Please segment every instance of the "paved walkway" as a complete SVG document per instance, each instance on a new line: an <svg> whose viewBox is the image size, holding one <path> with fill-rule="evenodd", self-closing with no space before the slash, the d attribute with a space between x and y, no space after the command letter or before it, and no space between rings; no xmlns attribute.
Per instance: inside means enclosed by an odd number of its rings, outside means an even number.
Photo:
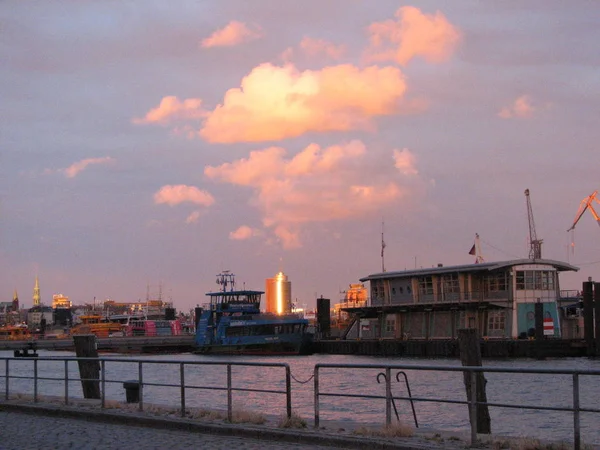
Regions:
<svg viewBox="0 0 600 450"><path fill-rule="evenodd" d="M94 422L90 420L22 413L11 411L0 411L0 450L74 449L81 450L128 449L195 449L199 448L220 450L243 449L251 450L256 449L272 450L285 448L294 450L327 449L331 447L308 444L281 443L244 437L205 434L196 432L122 424Z"/></svg>

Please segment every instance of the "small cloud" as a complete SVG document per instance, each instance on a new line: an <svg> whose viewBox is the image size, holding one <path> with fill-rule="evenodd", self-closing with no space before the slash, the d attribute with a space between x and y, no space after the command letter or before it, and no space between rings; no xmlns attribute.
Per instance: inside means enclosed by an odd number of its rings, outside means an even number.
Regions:
<svg viewBox="0 0 600 450"><path fill-rule="evenodd" d="M213 195L194 186L180 185L166 185L154 194L154 202L157 204L166 204L173 206L183 203L188 202L204 206L211 206L215 201Z"/></svg>
<svg viewBox="0 0 600 450"><path fill-rule="evenodd" d="M531 97L527 95L522 95L515 100L511 105L503 108L498 112L498 116L505 119L516 118L531 118L536 110L537 109L533 106Z"/></svg>
<svg viewBox="0 0 600 450"><path fill-rule="evenodd" d="M186 224L190 224L197 223L199 219L200 215L200 211L194 211L186 218L185 222Z"/></svg>
<svg viewBox="0 0 600 450"><path fill-rule="evenodd" d="M73 178L79 174L82 171L86 169L91 165L99 165L111 164L115 162L115 159L110 157L103 157L99 158L90 158L79 161L64 169L60 169L59 171L63 172L67 178ZM47 173L48 169L43 172Z"/></svg>
<svg viewBox="0 0 600 450"><path fill-rule="evenodd" d="M344 45L337 45L323 39L317 39L308 37L304 37L298 46L306 55L314 57L314 56L325 55L334 60L338 60L342 57L346 50Z"/></svg>
<svg viewBox="0 0 600 450"><path fill-rule="evenodd" d="M396 149L393 152L393 158L395 162L395 167L401 171L405 175L417 175L418 171L416 168L416 159L415 155L406 148L400 151Z"/></svg>
<svg viewBox="0 0 600 450"><path fill-rule="evenodd" d="M234 46L246 42L261 38L264 34L259 26L255 25L251 28L242 22L236 21L230 21L224 28L217 30L208 37L202 40L201 47L205 48L229 46Z"/></svg>
<svg viewBox="0 0 600 450"><path fill-rule="evenodd" d="M191 98L180 101L176 96L165 96L161 101L159 105L147 112L143 118L136 118L132 119L132 123L137 124L167 124L174 120L199 120L205 117L207 113L202 107L202 100L198 98Z"/></svg>
<svg viewBox="0 0 600 450"><path fill-rule="evenodd" d="M245 225L241 225L236 231L230 232L229 237L232 240L246 240L256 236L261 235L260 230L254 229Z"/></svg>
<svg viewBox="0 0 600 450"><path fill-rule="evenodd" d="M434 14L425 14L418 8L411 6L405 6L398 9L395 14L397 20L388 20L371 24L368 28L370 46L366 53L367 59L371 61L394 61L401 65L405 65L412 59L419 56L432 63L444 62L450 57L459 43L462 35L459 29L450 23L439 10Z"/></svg>

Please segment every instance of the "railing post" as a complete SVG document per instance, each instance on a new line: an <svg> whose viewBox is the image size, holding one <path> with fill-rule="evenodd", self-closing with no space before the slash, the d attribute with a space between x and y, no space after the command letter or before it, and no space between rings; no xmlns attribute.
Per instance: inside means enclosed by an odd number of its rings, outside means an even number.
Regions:
<svg viewBox="0 0 600 450"><path fill-rule="evenodd" d="M10 360L6 358L5 363L6 361L5 370L5 376L6 374L5 381L5 400L8 401L9 399L9 364Z"/></svg>
<svg viewBox="0 0 600 450"><path fill-rule="evenodd" d="M181 417L185 417L185 390L184 363L180 363L180 374L181 404Z"/></svg>
<svg viewBox="0 0 600 450"><path fill-rule="evenodd" d="M319 368L317 364L314 370L314 427L318 429L319 427Z"/></svg>
<svg viewBox="0 0 600 450"><path fill-rule="evenodd" d="M38 403L38 370L37 359L34 359L34 403Z"/></svg>
<svg viewBox="0 0 600 450"><path fill-rule="evenodd" d="M385 407L386 419L386 426L390 426L391 424L391 368L387 366L385 370L386 378L386 403Z"/></svg>
<svg viewBox="0 0 600 450"><path fill-rule="evenodd" d="M471 446L475 445L477 441L477 379L477 373L473 370L469 370L470 391L469 406L469 410L471 433Z"/></svg>
<svg viewBox="0 0 600 450"><path fill-rule="evenodd" d="M105 407L105 362L103 359L101 362L101 408L104 409Z"/></svg>
<svg viewBox="0 0 600 450"><path fill-rule="evenodd" d="M233 418L232 415L232 392L231 369L231 364L227 364L227 408L228 420L231 424Z"/></svg>
<svg viewBox="0 0 600 450"><path fill-rule="evenodd" d="M139 362L138 363L138 368L139 388L139 410L143 412L143 362L141 361Z"/></svg>
<svg viewBox="0 0 600 450"><path fill-rule="evenodd" d="M291 419L292 415L291 391L291 375L290 368L287 364L285 367L286 377L286 411L288 419Z"/></svg>
<svg viewBox="0 0 600 450"><path fill-rule="evenodd" d="M65 359L64 363L65 369L65 405L69 405L69 384L68 365L68 360Z"/></svg>
<svg viewBox="0 0 600 450"><path fill-rule="evenodd" d="M574 450L580 450L581 441L580 438L580 410L579 387L579 374L575 373L573 376L573 399L574 421Z"/></svg>

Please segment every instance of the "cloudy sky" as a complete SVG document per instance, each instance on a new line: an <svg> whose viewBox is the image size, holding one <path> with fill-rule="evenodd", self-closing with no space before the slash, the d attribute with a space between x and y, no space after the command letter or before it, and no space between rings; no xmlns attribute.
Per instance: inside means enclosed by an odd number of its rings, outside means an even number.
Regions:
<svg viewBox="0 0 600 450"><path fill-rule="evenodd" d="M294 300L310 307L320 294L337 301L349 284L381 269L381 234L384 221L386 270L471 263L469 251L478 232L485 261L514 259L528 256L528 227L524 189L530 189L538 237L544 240L542 256L578 265L581 271L561 277L562 288L577 289L589 275L600 281L600 231L591 214L585 213L572 235L568 232L581 200L600 187L600 3L593 1L562 2L547 0L484 2L475 0L402 2L398 0L308 0L297 2L273 0L131 1L7 1L0 4L0 279L2 300L10 300L16 288L23 304L30 306L35 275L39 276L43 302L50 303L52 294L63 293L77 304L99 300L135 301L161 288L180 311L204 302L204 292L216 289L215 274L230 269L247 288L264 289L264 280L282 269L291 279Z"/></svg>

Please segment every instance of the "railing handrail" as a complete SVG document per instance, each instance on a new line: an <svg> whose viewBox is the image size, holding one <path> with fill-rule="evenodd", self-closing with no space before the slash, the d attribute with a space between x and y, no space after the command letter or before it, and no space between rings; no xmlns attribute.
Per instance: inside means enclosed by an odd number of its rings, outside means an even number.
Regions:
<svg viewBox="0 0 600 450"><path fill-rule="evenodd" d="M600 413L600 409L580 406L579 380L581 376L600 376L600 370L589 369L563 368L496 367L482 366L430 365L395 364L364 364L316 363L313 370L314 386L314 427L319 428L320 404L320 397L342 397L386 400L386 424L390 425L392 408L396 409L394 400L407 400L414 402L454 403L468 406L471 426L471 435L472 445L477 439L475 413L479 406L568 412L573 413L574 446L576 450L580 449L580 416L581 412L592 413ZM113 357L90 357L84 358L71 356L21 357L0 356L0 361L4 361L5 370L0 377L5 379L5 399L9 400L9 379L34 379L34 402L38 402L38 382L45 380L65 381L65 404L69 405L69 382L80 381L93 381L101 384L101 407L105 408L105 385L109 383L121 383L125 380L105 379L106 364L112 362L138 365L138 378L140 394L139 409L143 411L143 386L180 387L181 415L185 417L186 389L208 389L226 392L228 420L232 421L232 392L256 392L286 395L286 415L290 419L292 415L291 394L291 372L289 363L279 362L227 361L182 361ZM497 373L559 375L570 375L572 379L572 403L550 406L515 403L478 401L475 396L478 380L477 373ZM393 371L463 372L466 385L469 384L471 394L467 400L415 396L408 391L408 396L393 396L391 387ZM384 370L377 376L384 375L385 385L385 395L321 391L320 377L331 375L322 369L351 369ZM233 386L232 377L232 367L258 367L281 368L285 369L285 390L274 388L261 389L244 386ZM185 366L219 366L227 368L226 385L213 386L189 385L185 379ZM180 369L180 380L170 383L144 382L143 365L178 365ZM98 378L69 378L68 371L69 363L93 361L102 366ZM64 374L62 378L47 376L39 373L39 365L41 361L64 362ZM29 361L33 362L33 375L9 375L12 361L24 362ZM416 414L413 406L413 413L416 421Z"/></svg>

